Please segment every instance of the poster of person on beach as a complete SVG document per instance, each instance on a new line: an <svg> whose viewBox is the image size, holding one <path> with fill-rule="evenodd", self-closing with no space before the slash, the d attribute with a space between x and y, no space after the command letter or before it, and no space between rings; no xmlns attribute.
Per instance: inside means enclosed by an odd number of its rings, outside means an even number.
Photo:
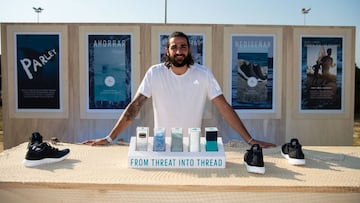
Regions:
<svg viewBox="0 0 360 203"><path fill-rule="evenodd" d="M232 35L231 40L231 103L233 108L239 110L253 110L274 111L274 104L273 100L274 96L274 70L275 36L271 35Z"/></svg>
<svg viewBox="0 0 360 203"><path fill-rule="evenodd" d="M131 53L132 34L87 34L87 40L88 52L87 56L88 70L88 105L90 110L95 109L125 109L125 108L131 100L131 62L132 58Z"/></svg>
<svg viewBox="0 0 360 203"><path fill-rule="evenodd" d="M16 64L16 81L15 81L17 89L16 95L17 109L19 111L33 109L39 109L42 111L57 110L61 110L60 97L60 85L61 80L60 67L60 56L61 52L60 47L60 41L61 37L59 33L15 33Z"/></svg>
<svg viewBox="0 0 360 203"><path fill-rule="evenodd" d="M305 36L301 36L301 104L300 109L301 111L312 110L342 110L342 96L343 74L343 37L327 37Z"/></svg>
<svg viewBox="0 0 360 203"><path fill-rule="evenodd" d="M204 34L190 34L192 33L188 34L189 41L192 55L194 59L194 62L199 64L204 65L205 58L204 60L205 55L204 42L205 38ZM165 49L167 46L167 42L169 34L170 33L164 33L159 35L159 40L160 44L159 49L160 47L159 54L159 63L162 62L162 59L165 53Z"/></svg>

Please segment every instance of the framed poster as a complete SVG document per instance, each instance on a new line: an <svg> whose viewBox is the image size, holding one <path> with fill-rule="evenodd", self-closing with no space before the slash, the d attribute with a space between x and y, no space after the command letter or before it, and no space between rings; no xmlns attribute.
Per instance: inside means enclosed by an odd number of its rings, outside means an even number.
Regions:
<svg viewBox="0 0 360 203"><path fill-rule="evenodd" d="M65 27L45 26L35 26L13 27L9 26L8 34L9 46L12 42L13 57L9 51L9 57L14 58L8 62L13 61L14 65L14 69L9 71L9 81L13 82L10 88L10 99L15 101L10 103L10 116L21 118L21 117L42 118L64 118L68 116L67 103L67 82L66 48L67 40Z"/></svg>
<svg viewBox="0 0 360 203"><path fill-rule="evenodd" d="M279 90L278 85L280 67L280 63L277 59L277 53L279 53L279 42L280 33L270 29L266 32L255 31L251 33L242 33L241 31L227 29L224 41L229 46L225 48L227 51L225 57L229 59L225 67L228 71L223 81L228 81L227 90L226 92L228 101L237 112L249 118L252 117L256 118L259 114L263 119L263 115L272 116L276 117L279 110L278 105L279 99L277 94Z"/></svg>
<svg viewBox="0 0 360 203"><path fill-rule="evenodd" d="M95 34L87 33L87 50L88 52L86 62L87 60L88 76L88 110L115 109L124 109L131 100L131 59L132 57L131 52L132 36L130 33L108 34Z"/></svg>
<svg viewBox="0 0 360 203"><path fill-rule="evenodd" d="M300 70L301 84L299 85L300 89L300 100L301 100L299 108L301 113L309 112L330 111L343 111L343 94L344 88L343 84L344 76L343 72L344 68L343 60L344 62L344 40L343 36L309 36L303 35L300 39L301 48L300 55L301 66Z"/></svg>
<svg viewBox="0 0 360 203"><path fill-rule="evenodd" d="M212 70L211 58L212 54L212 30L210 26L194 26L172 25L168 25L164 26L152 26L151 28L152 44L151 42L152 50L151 48L152 56L152 64L162 63L162 58L165 53L165 49L167 44L168 37L172 32L176 31L180 31L185 33L189 38L191 53L195 62L199 64L204 65ZM210 119L212 116L211 102L207 102L204 110L203 119Z"/></svg>
<svg viewBox="0 0 360 203"><path fill-rule="evenodd" d="M134 51L135 36L134 29L127 30L125 29L115 28L111 30L101 29L104 31L98 31L89 27L90 28L82 28L80 36L81 40L82 52L79 56L84 56L84 60L82 64L81 80L81 86L85 90L82 96L82 102L86 108L82 113L82 118L118 118L120 114L130 102L134 93L135 77L134 79L135 64L134 53L139 53Z"/></svg>
<svg viewBox="0 0 360 203"><path fill-rule="evenodd" d="M17 111L32 109L60 110L60 57L59 59L60 51L60 33L15 33L16 60L16 72L15 76L16 80L16 107Z"/></svg>
<svg viewBox="0 0 360 203"><path fill-rule="evenodd" d="M349 118L353 109L353 99L352 79L354 70L353 66L354 62L354 49L351 29L345 28L330 28L318 27L306 28L301 27L294 28L293 37L294 41L293 62L294 71L292 73L293 81L296 91L292 91L292 103L291 107L294 117L300 119L313 119L334 118Z"/></svg>

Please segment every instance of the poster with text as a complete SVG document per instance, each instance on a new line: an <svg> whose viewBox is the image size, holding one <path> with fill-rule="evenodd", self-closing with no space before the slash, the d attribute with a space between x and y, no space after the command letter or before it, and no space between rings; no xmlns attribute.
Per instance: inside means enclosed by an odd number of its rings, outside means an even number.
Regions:
<svg viewBox="0 0 360 203"><path fill-rule="evenodd" d="M192 56L194 60L194 62L199 64L204 65L204 61L205 61L204 57L205 57L204 53L205 51L204 45L205 37L203 34L191 34L191 33L187 35L189 39L190 47ZM159 37L160 46L159 47L160 49L159 62L163 62L163 57L165 53L165 48L167 48L167 42L169 34L160 34Z"/></svg>
<svg viewBox="0 0 360 203"><path fill-rule="evenodd" d="M237 110L253 110L274 111L274 89L273 91L274 83L274 70L275 36L271 35L231 35L231 103L233 108Z"/></svg>
<svg viewBox="0 0 360 203"><path fill-rule="evenodd" d="M342 95L343 73L343 37L328 37L306 36L302 36L301 39L301 95L300 111L315 110L342 110Z"/></svg>
<svg viewBox="0 0 360 203"><path fill-rule="evenodd" d="M51 110L61 110L60 101L60 83L61 79L60 68L60 34L46 33L15 33L16 65L15 84L17 88L16 93L17 111L36 109L41 109L42 111Z"/></svg>
<svg viewBox="0 0 360 203"><path fill-rule="evenodd" d="M89 85L88 92L88 105L90 110L107 109L125 109L125 108L131 100L131 85L132 57L131 53L132 39L132 34L87 34L88 56L87 60L88 64L88 81Z"/></svg>

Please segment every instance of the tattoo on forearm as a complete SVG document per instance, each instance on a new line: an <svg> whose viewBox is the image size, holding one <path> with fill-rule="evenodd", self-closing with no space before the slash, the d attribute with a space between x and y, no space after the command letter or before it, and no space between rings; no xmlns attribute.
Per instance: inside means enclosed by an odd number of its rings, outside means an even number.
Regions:
<svg viewBox="0 0 360 203"><path fill-rule="evenodd" d="M124 117L126 121L132 121L136 117L144 103L146 99L146 97L142 95L138 95L131 103L125 113Z"/></svg>

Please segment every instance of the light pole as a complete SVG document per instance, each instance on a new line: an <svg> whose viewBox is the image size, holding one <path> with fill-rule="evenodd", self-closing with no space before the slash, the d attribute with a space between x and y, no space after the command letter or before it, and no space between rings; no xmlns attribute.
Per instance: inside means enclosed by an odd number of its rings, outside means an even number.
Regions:
<svg viewBox="0 0 360 203"><path fill-rule="evenodd" d="M34 10L37 14L37 23L39 23L39 15L44 9L40 7L35 8L37 7L33 7Z"/></svg>
<svg viewBox="0 0 360 203"><path fill-rule="evenodd" d="M165 24L167 24L167 0L165 0Z"/></svg>
<svg viewBox="0 0 360 203"><path fill-rule="evenodd" d="M302 8L301 11L304 16L304 25L306 25L306 14L308 14L311 9L312 8L305 9L307 8Z"/></svg>

